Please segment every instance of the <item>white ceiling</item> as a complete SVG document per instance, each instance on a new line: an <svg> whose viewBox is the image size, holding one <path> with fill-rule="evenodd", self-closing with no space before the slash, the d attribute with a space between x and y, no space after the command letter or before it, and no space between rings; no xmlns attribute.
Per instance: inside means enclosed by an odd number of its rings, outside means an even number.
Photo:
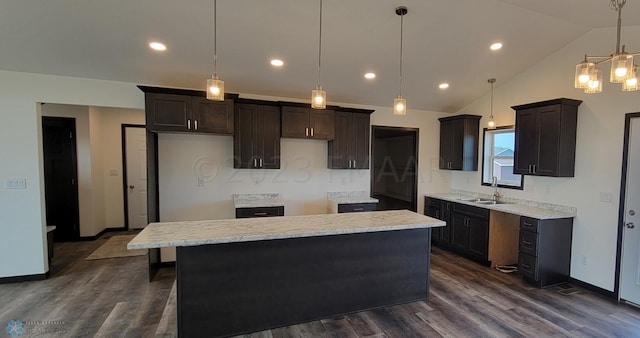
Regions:
<svg viewBox="0 0 640 338"><path fill-rule="evenodd" d="M500 84L593 28L616 26L616 13L609 8L609 0L456 0L438 1L416 0L324 0L322 59L322 84L327 92L329 102L390 106L399 89L399 53L400 17L395 14L395 6L406 5L409 11L405 17L404 52L404 93L410 109L454 112L489 91L488 77L496 77ZM98 1L66 0L1 0L0 5L0 69L121 81L172 87L201 89L213 70L213 0L120 0ZM218 71L228 91L306 99L316 84L319 0L218 0ZM623 26L640 25L640 0L629 0L623 11ZM167 43L168 49L165 53L152 52L146 45L153 39ZM272 56L284 59L285 67L275 70L267 63ZM492 53L488 47L494 41L504 42L504 49ZM362 76L368 70L378 74L374 81L367 81ZM438 90L437 85L445 81L452 85L447 91ZM608 54L613 51L615 39L612 35L612 51L587 51L598 54Z"/></svg>

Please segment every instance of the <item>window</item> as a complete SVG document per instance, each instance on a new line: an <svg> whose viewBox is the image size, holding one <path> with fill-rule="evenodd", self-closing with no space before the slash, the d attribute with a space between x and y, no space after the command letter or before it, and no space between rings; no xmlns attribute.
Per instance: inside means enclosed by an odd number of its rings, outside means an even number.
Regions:
<svg viewBox="0 0 640 338"><path fill-rule="evenodd" d="M496 177L498 186L506 188L523 189L523 175L518 175L513 173L515 140L515 130L513 126L506 126L490 130L484 128L484 134L482 180L482 185L491 185L494 177Z"/></svg>

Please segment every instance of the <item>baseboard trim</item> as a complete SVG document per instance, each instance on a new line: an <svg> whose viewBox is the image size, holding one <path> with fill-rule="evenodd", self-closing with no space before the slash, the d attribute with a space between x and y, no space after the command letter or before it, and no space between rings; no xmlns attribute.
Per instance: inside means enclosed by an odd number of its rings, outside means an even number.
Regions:
<svg viewBox="0 0 640 338"><path fill-rule="evenodd" d="M24 275L21 276L3 277L0 278L0 284L17 283L23 282L38 281L44 280L48 278L49 276L49 271L45 272L47 273L40 274Z"/></svg>
<svg viewBox="0 0 640 338"><path fill-rule="evenodd" d="M617 296L615 292L604 289L585 282L569 277L569 282L583 288L611 299L616 300L617 300Z"/></svg>
<svg viewBox="0 0 640 338"><path fill-rule="evenodd" d="M125 231L127 230L126 227L121 227L119 228L106 228L97 234L93 236L84 236L79 238L79 241L91 241L95 240L99 238L103 235L108 232Z"/></svg>

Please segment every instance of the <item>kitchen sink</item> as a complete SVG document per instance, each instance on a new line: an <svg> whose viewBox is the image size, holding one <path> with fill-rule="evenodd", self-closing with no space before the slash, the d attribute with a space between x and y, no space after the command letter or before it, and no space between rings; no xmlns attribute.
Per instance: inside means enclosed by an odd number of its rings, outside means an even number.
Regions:
<svg viewBox="0 0 640 338"><path fill-rule="evenodd" d="M477 200L473 202L475 203L485 205L492 205L503 204L507 204L509 203L499 201L487 200Z"/></svg>

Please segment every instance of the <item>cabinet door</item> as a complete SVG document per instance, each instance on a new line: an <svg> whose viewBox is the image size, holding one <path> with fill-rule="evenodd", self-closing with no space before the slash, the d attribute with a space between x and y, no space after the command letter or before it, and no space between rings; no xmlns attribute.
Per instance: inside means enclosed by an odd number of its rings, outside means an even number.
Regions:
<svg viewBox="0 0 640 338"><path fill-rule="evenodd" d="M309 126L310 130L309 134L311 138L317 139L321 139L330 140L334 138L335 132L335 112L332 110L322 110L310 109L309 118ZM283 113L283 119L284 117L284 111Z"/></svg>
<svg viewBox="0 0 640 338"><path fill-rule="evenodd" d="M443 243L447 246L449 246L451 242L451 211L452 203L450 202L442 201L441 212L441 219L447 223L444 227L440 228L441 230L441 239Z"/></svg>
<svg viewBox="0 0 640 338"><path fill-rule="evenodd" d="M192 130L202 133L211 133L232 135L234 131L234 100L216 101L209 100L203 97L192 97L193 121Z"/></svg>
<svg viewBox="0 0 640 338"><path fill-rule="evenodd" d="M531 166L538 162L538 150L539 126L538 121L537 108L530 108L516 111L515 142L514 165L514 174L530 174Z"/></svg>
<svg viewBox="0 0 640 338"><path fill-rule="evenodd" d="M446 122L441 122L440 127L439 167L441 169L448 169L451 161L451 155L453 151L453 136L454 130L453 125L450 120Z"/></svg>
<svg viewBox="0 0 640 338"><path fill-rule="evenodd" d="M283 106L282 109L282 138L308 138L310 135L310 109L308 108Z"/></svg>
<svg viewBox="0 0 640 338"><path fill-rule="evenodd" d="M370 118L369 114L365 114L353 113L352 122L351 147L350 151L354 169L369 169L369 152Z"/></svg>
<svg viewBox="0 0 640 338"><path fill-rule="evenodd" d="M468 226L468 232L469 240L468 253L472 256L483 260L487 260L488 256L488 244L489 226L489 222L485 220L469 217L467 222Z"/></svg>
<svg viewBox="0 0 640 338"><path fill-rule="evenodd" d="M438 219L442 219L440 203L438 200L432 199L425 197L425 202L424 211L425 215ZM432 238L432 242L436 243L440 243L442 238L442 227L437 227L432 229L432 233L431 238Z"/></svg>
<svg viewBox="0 0 640 338"><path fill-rule="evenodd" d="M254 156L257 156L259 160L258 167L264 169L280 169L280 136L281 132L280 113L280 108L276 106L267 106L259 105L255 116L256 120L254 131L255 139Z"/></svg>
<svg viewBox="0 0 640 338"><path fill-rule="evenodd" d="M335 111L335 135L333 140L328 143L329 150L328 167L331 169L349 169L351 164L350 151L350 138L352 119L352 114L347 112L343 112Z"/></svg>
<svg viewBox="0 0 640 338"><path fill-rule="evenodd" d="M456 213L451 213L451 246L459 252L463 253L467 253L468 248L469 244L469 231L467 225L467 218L463 215Z"/></svg>
<svg viewBox="0 0 640 338"><path fill-rule="evenodd" d="M191 96L169 94L147 93L145 97L146 125L148 130L153 131L185 132L189 131L189 127L193 127L192 115Z"/></svg>
<svg viewBox="0 0 640 338"><path fill-rule="evenodd" d="M451 163L449 169L458 170L463 170L464 152L464 142L466 142L467 135L465 135L465 120L458 120L450 121L451 127L451 145L449 157ZM477 153L477 148L472 150Z"/></svg>
<svg viewBox="0 0 640 338"><path fill-rule="evenodd" d="M538 158L537 165L535 169L535 174L543 176L558 176L558 170L560 145L561 109L561 105L550 105L552 106L538 108L539 139Z"/></svg>
<svg viewBox="0 0 640 338"><path fill-rule="evenodd" d="M253 131L256 129L255 125L254 117L257 113L257 105L251 104L236 104L235 108L234 139L234 168L252 168L256 167L256 159L254 156L254 140L255 136Z"/></svg>

